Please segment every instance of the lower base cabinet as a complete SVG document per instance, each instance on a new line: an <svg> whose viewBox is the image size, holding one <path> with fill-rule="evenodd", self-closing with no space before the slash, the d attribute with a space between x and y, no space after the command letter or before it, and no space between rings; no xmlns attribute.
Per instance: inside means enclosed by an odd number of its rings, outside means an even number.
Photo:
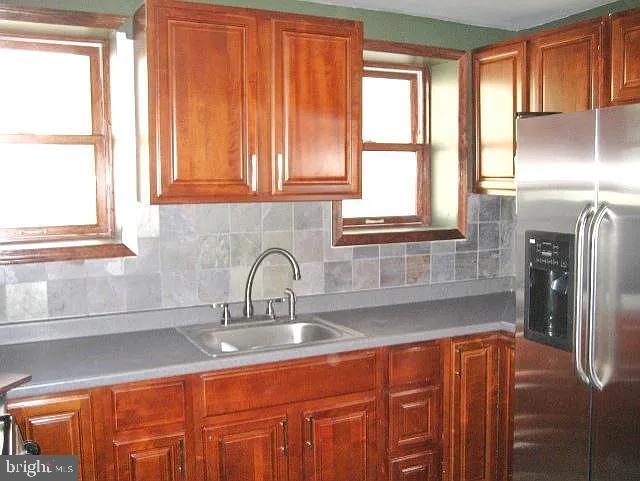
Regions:
<svg viewBox="0 0 640 481"><path fill-rule="evenodd" d="M513 383L513 336L494 333L398 346L177 377L11 401L9 406L27 437L41 444L43 454L73 454L79 456L81 481L507 481L509 476L511 414L510 406Z"/></svg>
<svg viewBox="0 0 640 481"><path fill-rule="evenodd" d="M35 440L40 446L41 454L46 455L68 454L78 456L79 481L92 481L96 480L95 467L94 432L93 427L91 398L89 393L67 393L43 398L29 399L14 401L10 403L10 411L16 418L26 439Z"/></svg>
<svg viewBox="0 0 640 481"><path fill-rule="evenodd" d="M440 460L438 454L434 452L422 452L424 453L411 454L391 461L390 474L391 481L437 481L441 479L441 475Z"/></svg>
<svg viewBox="0 0 640 481"><path fill-rule="evenodd" d="M140 481L144 480L155 481L181 481L185 479L185 441L182 433L177 435L167 436L131 442L115 443L115 457L116 461L115 472L117 481Z"/></svg>
<svg viewBox="0 0 640 481"><path fill-rule="evenodd" d="M344 404L340 402L332 401L313 409L308 409L303 412L304 434L303 458L304 462L304 481L360 481L375 480L377 475L375 428L377 424L374 397L360 402Z"/></svg>
<svg viewBox="0 0 640 481"><path fill-rule="evenodd" d="M512 384L512 357L509 353L514 341L512 337L493 335L485 335L454 339L451 346L453 372L451 372L450 431L450 463L451 467L449 481L506 481L509 470L505 464L510 458L507 451L509 440L504 440L505 433L501 423L509 423L510 415L507 410L510 403Z"/></svg>
<svg viewBox="0 0 640 481"><path fill-rule="evenodd" d="M260 413L251 413L242 420L227 419L207 425L202 430L204 453L205 477L206 481L284 481L288 479L289 460L288 439L288 421L286 413L279 415L271 415Z"/></svg>

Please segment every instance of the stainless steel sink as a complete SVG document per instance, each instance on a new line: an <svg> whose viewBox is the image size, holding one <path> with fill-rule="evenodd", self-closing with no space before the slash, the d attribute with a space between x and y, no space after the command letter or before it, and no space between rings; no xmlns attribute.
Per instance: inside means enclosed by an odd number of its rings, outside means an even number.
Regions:
<svg viewBox="0 0 640 481"><path fill-rule="evenodd" d="M218 325L196 325L178 329L188 340L205 353L214 357L244 352L268 350L288 346L313 344L361 336L359 332L311 317L301 316L295 322L285 321L257 322L222 327Z"/></svg>

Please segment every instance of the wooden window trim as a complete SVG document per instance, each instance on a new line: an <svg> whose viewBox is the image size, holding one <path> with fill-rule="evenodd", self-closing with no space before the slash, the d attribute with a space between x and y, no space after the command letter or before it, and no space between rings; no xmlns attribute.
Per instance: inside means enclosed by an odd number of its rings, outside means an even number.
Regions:
<svg viewBox="0 0 640 481"><path fill-rule="evenodd" d="M104 40L86 39L73 41L66 39L48 37L43 39L9 35L2 35L0 39L0 47L16 49L68 53L88 56L90 60L90 71L92 106L92 133L88 135L45 135L23 134L0 134L0 143L23 144L47 144L94 145L94 151L96 178L96 224L88 225L0 228L0 243L28 242L72 241L87 239L107 239L112 237L114 226L112 183L112 168L110 154L110 138L107 119L109 111L108 100L108 46Z"/></svg>
<svg viewBox="0 0 640 481"><path fill-rule="evenodd" d="M111 155L110 111L109 98L109 48L107 40L96 38L75 38L47 35L0 34L0 47L31 50L63 52L87 55L90 59L90 68L92 107L92 132L87 135L72 135L0 134L0 143L27 144L93 145L95 150L96 194L96 223L91 225L32 227L0 229L0 264L126 256L135 255L130 249L115 239L115 222L113 180L113 165ZM0 6L0 18L6 18L4 9ZM60 23L57 18L47 23Z"/></svg>
<svg viewBox="0 0 640 481"><path fill-rule="evenodd" d="M0 4L0 20L4 20L37 23L55 25L62 25L113 30L118 29L127 21L128 16L100 13L60 10L45 8L17 6L5 4Z"/></svg>
<svg viewBox="0 0 640 481"><path fill-rule="evenodd" d="M467 110L469 81L468 76L469 54L459 50L375 40L364 40L364 50L437 58L456 61L458 65L458 121L459 129L458 152L458 208L456 225L435 229L417 225L389 226L385 228L373 229L368 226L364 228L345 227L342 216L342 201L332 201L332 238L334 246L347 246L409 242L462 239L466 236L467 228L468 156L468 114ZM431 137L429 121L424 130L425 144L429 145ZM429 100L425 95L425 120L430 117Z"/></svg>
<svg viewBox="0 0 640 481"><path fill-rule="evenodd" d="M363 77L407 80L411 81L411 143L380 143L368 141L364 141L362 145L362 151L393 152L414 152L416 156L417 174L416 215L410 216L386 216L378 218L367 217L353 218L342 218L342 224L345 229L361 228L374 229L387 229L391 227L414 227L429 226L431 216L429 203L430 177L430 161L427 131L427 109L429 94L429 71L427 67L420 65L387 63L383 62L365 62Z"/></svg>

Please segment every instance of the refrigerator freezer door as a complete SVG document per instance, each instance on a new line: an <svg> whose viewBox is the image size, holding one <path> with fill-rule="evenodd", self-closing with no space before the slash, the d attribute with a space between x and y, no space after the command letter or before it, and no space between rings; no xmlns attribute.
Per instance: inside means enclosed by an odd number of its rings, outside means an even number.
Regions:
<svg viewBox="0 0 640 481"><path fill-rule="evenodd" d="M597 376L604 384L603 391L594 391L592 413L592 481L640 480L640 105L598 110L598 135L599 201L608 204L609 213L604 219L599 233L595 306L595 357L590 360Z"/></svg>
<svg viewBox="0 0 640 481"><path fill-rule="evenodd" d="M595 202L595 111L519 120L516 161L517 175L517 220L516 239L517 319L513 475L513 481L588 481L589 460L588 456L589 442L590 388L579 381L574 367L573 350L565 351L528 340L523 337L525 250L525 230L535 230L573 234L579 215L588 204Z"/></svg>

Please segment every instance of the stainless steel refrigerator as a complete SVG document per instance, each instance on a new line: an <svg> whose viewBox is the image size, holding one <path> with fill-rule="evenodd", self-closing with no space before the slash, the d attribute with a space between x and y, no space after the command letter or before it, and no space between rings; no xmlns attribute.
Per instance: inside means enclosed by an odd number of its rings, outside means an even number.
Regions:
<svg viewBox="0 0 640 481"><path fill-rule="evenodd" d="M640 104L517 120L517 223L516 234L517 320L513 471L513 481L617 481L640 480Z"/></svg>

